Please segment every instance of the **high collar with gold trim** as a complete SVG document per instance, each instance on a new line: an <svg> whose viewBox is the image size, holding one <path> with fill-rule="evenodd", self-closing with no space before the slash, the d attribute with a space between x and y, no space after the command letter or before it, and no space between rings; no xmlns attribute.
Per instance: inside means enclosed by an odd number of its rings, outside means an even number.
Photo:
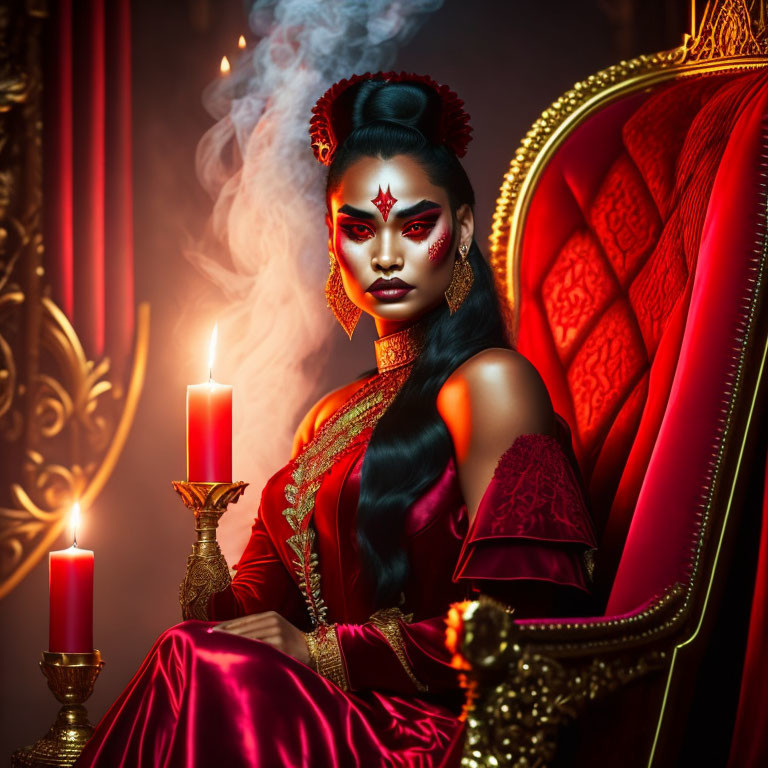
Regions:
<svg viewBox="0 0 768 768"><path fill-rule="evenodd" d="M374 341L377 366L379 374L396 369L411 363L420 355L424 348L426 341L426 326L422 323L417 323L402 330L379 338Z"/></svg>

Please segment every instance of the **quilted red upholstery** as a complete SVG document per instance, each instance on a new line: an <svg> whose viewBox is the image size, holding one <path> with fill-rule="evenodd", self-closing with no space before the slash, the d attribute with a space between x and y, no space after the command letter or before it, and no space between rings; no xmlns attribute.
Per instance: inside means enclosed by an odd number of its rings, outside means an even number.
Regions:
<svg viewBox="0 0 768 768"><path fill-rule="evenodd" d="M547 383L557 411L567 418L573 430L574 448L590 492L600 543L596 576L600 596L607 600L643 483L654 482L646 476L678 364L713 185L732 132L749 98L768 90L765 71L688 76L628 97L601 110L578 127L550 160L535 189L524 228L521 257L518 349L534 362ZM680 462L676 481L699 488L699 469ZM691 532L699 506L692 504L676 513L692 517L685 530ZM667 563L667 571L651 582L657 586L676 575ZM636 605L653 595L630 589ZM616 603L611 610L630 610L632 605ZM684 560L683 550L669 558Z"/></svg>

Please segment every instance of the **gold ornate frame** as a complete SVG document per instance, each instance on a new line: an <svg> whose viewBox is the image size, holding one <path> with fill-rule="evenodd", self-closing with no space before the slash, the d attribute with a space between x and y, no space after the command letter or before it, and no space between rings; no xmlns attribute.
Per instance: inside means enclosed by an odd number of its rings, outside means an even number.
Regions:
<svg viewBox="0 0 768 768"><path fill-rule="evenodd" d="M741 460L757 438L758 394L765 393L768 340L764 308L768 242L761 242L753 295L744 314L746 332L740 346L732 396L725 411L724 437L713 458L714 473L703 510L690 581L674 585L638 615L594 621L570 620L516 624L506 607L486 597L463 604L449 614L449 637L468 693L464 712L468 727L462 766L546 766L555 758L560 727L583 712L587 704L655 670L661 677L658 711L648 755L649 767L662 759L660 746L674 738L667 723L681 657L700 637L717 583L718 565L732 538L734 512L746 486ZM514 156L501 186L490 241L490 259L499 290L507 299L513 338L517 337L519 317L519 262L523 230L532 195L547 163L576 126L614 100L671 79L693 75L768 66L768 21L765 0L721 0L707 5L697 31L692 12L691 31L675 49L624 61L587 78L557 99L532 126Z"/></svg>
<svg viewBox="0 0 768 768"><path fill-rule="evenodd" d="M42 164L42 97L43 81L41 39L48 12L45 0L12 0L0 6L0 438L4 459L0 468L2 486L9 489L0 500L0 598L8 594L38 562L66 526L69 509L76 498L87 507L94 502L113 470L127 438L134 417L145 374L149 337L149 307L145 303L138 308L132 367L127 380L113 371L109 358L89 360L72 323L51 298L44 267Z"/></svg>

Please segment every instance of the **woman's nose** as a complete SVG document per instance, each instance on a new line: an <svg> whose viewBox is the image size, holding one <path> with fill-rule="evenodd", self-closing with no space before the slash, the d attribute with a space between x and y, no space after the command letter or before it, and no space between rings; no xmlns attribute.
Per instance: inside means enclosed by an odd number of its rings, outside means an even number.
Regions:
<svg viewBox="0 0 768 768"><path fill-rule="evenodd" d="M393 268L401 268L403 265L403 258L402 254L398 248L395 240L388 232L379 239L379 246L374 253L372 257L372 266L376 268L387 271Z"/></svg>

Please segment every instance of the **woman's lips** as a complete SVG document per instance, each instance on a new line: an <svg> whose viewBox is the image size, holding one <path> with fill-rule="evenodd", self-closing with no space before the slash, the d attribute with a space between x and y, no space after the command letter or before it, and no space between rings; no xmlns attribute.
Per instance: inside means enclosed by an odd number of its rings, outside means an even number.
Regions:
<svg viewBox="0 0 768 768"><path fill-rule="evenodd" d="M415 287L398 278L393 278L389 279L379 278L371 284L367 290L377 299L383 301L396 301L402 298Z"/></svg>

